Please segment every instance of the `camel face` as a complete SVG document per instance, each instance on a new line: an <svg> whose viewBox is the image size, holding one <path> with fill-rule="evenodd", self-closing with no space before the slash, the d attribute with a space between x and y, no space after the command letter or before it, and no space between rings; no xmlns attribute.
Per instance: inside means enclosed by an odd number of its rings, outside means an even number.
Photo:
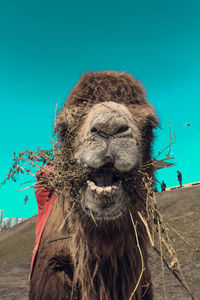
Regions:
<svg viewBox="0 0 200 300"><path fill-rule="evenodd" d="M75 156L80 163L94 170L83 189L82 196L82 209L88 214L93 213L95 219L99 219L109 220L118 218L125 212L128 206L128 197L123 187L123 174L133 172L134 168L140 164L141 160L138 139L138 130L128 109L125 105L109 101L97 104L92 107L85 119L84 123L80 129Z"/></svg>

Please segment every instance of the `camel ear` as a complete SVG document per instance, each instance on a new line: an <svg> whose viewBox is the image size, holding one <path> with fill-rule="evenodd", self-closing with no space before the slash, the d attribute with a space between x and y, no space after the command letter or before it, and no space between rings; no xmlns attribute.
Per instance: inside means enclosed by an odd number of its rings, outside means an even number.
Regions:
<svg viewBox="0 0 200 300"><path fill-rule="evenodd" d="M156 129L159 125L159 121L157 116L155 113L153 114L146 115L148 116L146 118L148 126L152 128L152 129Z"/></svg>
<svg viewBox="0 0 200 300"><path fill-rule="evenodd" d="M144 140L146 144L148 140L151 143L154 137L154 134L153 129L156 129L159 125L158 119L154 111L155 110L151 108L150 110L145 110L143 116L144 117L139 120L141 121L140 123L143 142Z"/></svg>
<svg viewBox="0 0 200 300"><path fill-rule="evenodd" d="M59 124L57 124L56 129L57 134L61 141L63 141L63 140L66 135L68 131L68 127L66 122L59 122Z"/></svg>
<svg viewBox="0 0 200 300"><path fill-rule="evenodd" d="M56 127L55 130L57 134L61 141L63 141L63 140L66 135L68 131L68 127L69 127L68 125L66 112L64 109L60 111L57 117L56 123Z"/></svg>

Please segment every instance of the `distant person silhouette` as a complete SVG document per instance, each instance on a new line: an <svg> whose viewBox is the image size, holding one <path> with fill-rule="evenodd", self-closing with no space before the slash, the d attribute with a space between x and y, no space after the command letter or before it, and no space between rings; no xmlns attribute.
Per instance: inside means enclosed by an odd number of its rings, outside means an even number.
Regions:
<svg viewBox="0 0 200 300"><path fill-rule="evenodd" d="M162 181L161 186L161 190L163 193L166 189L166 185L164 181Z"/></svg>
<svg viewBox="0 0 200 300"><path fill-rule="evenodd" d="M177 176L180 186L181 188L182 186L182 175L180 171L178 169L177 171Z"/></svg>

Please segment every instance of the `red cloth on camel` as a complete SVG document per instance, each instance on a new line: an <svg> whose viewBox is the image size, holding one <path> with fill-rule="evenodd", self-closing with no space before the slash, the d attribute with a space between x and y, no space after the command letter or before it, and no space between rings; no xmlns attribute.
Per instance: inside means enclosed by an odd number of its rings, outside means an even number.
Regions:
<svg viewBox="0 0 200 300"><path fill-rule="evenodd" d="M39 182L36 183L34 188L35 190L35 194L38 206L38 213L36 221L36 238L32 257L29 278L31 278L39 246L42 235L43 232L49 216L52 210L54 203L56 199L56 194L54 191L50 191L46 189L42 183L42 182L37 181ZM51 173L51 169L55 168L52 166L46 166L43 171L39 170L39 174L45 177L45 176L49 176ZM36 172L36 176L37 180L40 180L39 179Z"/></svg>

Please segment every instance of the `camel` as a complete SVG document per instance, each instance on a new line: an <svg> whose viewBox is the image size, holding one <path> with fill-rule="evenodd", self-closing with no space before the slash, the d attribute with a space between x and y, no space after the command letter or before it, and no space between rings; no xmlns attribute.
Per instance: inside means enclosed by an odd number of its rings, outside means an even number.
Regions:
<svg viewBox="0 0 200 300"><path fill-rule="evenodd" d="M153 293L151 275L148 265L148 237L144 226L137 213L146 214L146 207L147 191L143 183L142 166L151 160L151 148L153 140L153 129L157 127L158 120L153 107L146 99L145 91L140 82L130 74L124 72L108 71L84 73L72 90L57 118L57 132L60 145L60 152L61 162L55 165L55 172L61 176L62 172L66 172L62 184L58 183L54 203L41 237L32 272L29 299L34 300L68 300L153 300ZM149 178L154 178L153 167L150 163L145 171Z"/></svg>

